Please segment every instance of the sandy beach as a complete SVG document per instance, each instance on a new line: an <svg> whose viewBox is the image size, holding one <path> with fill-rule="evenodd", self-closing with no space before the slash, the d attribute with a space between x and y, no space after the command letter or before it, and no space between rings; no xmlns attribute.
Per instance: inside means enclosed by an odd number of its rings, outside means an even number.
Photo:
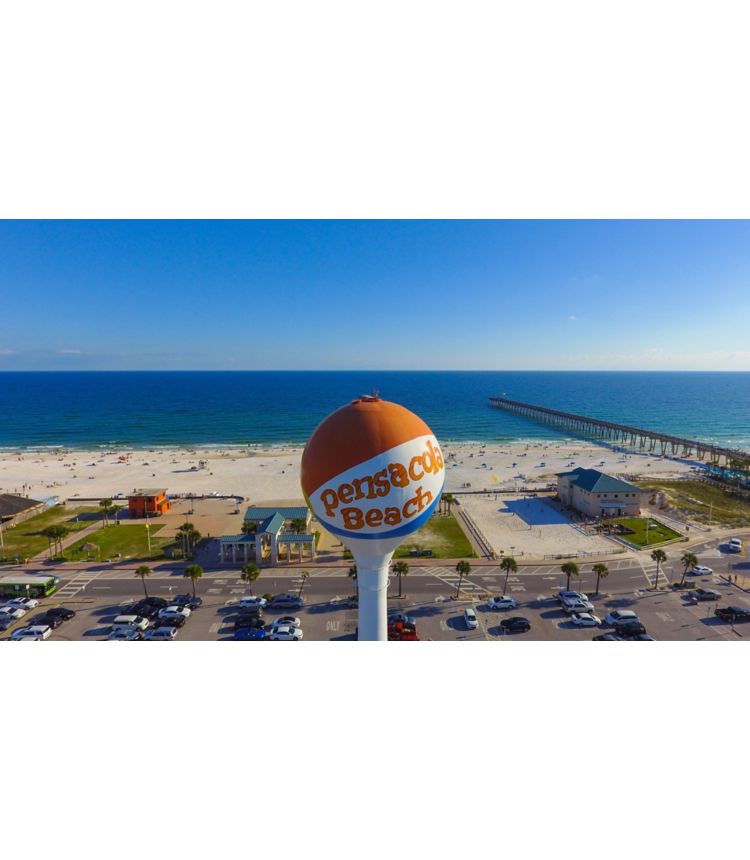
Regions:
<svg viewBox="0 0 750 860"><path fill-rule="evenodd" d="M254 504L281 498L301 498L299 479L301 448L275 448L271 450L214 447L116 451L59 450L55 451L7 451L0 454L0 492L17 493L40 499L57 496L63 501L123 496L137 488L164 487L170 494L235 495ZM599 468L608 473L628 478L655 476L674 477L690 473L693 464L685 461L635 453L621 453L599 443L541 442L506 444L444 444L443 449L446 461L446 491L512 489L553 484L555 473L577 466Z"/></svg>

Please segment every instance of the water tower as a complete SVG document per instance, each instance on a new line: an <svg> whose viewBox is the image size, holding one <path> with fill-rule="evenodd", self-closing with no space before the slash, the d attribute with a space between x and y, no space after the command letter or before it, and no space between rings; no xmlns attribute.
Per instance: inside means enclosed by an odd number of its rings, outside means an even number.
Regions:
<svg viewBox="0 0 750 860"><path fill-rule="evenodd" d="M301 466L301 484L307 503L327 530L340 538L351 551L356 562L359 599L359 640L387 640L387 590L389 566L393 553L403 540L427 522L439 501L445 478L443 457L438 442L428 426L416 415L403 407L374 395L361 397L330 414L314 431L304 450Z"/></svg>

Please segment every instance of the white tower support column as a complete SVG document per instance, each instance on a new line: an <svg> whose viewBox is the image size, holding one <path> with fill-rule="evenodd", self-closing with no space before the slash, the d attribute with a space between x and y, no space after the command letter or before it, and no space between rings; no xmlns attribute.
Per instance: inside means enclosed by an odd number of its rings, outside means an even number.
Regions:
<svg viewBox="0 0 750 860"><path fill-rule="evenodd" d="M358 613L358 641L387 641L387 594L389 567L392 553L384 559L357 559L357 587L359 608Z"/></svg>

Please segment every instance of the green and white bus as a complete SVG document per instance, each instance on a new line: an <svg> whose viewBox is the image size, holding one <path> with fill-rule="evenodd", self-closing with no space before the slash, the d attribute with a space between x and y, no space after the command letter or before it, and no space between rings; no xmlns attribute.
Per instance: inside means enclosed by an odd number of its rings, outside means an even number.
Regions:
<svg viewBox="0 0 750 860"><path fill-rule="evenodd" d="M0 597L10 598L15 597L44 597L49 596L55 592L59 585L59 577L40 574L23 574L0 577Z"/></svg>

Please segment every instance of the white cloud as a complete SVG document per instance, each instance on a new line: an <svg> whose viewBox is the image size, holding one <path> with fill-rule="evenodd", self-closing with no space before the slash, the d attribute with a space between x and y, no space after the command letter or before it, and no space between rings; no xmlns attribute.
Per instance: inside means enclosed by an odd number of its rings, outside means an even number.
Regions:
<svg viewBox="0 0 750 860"><path fill-rule="evenodd" d="M575 315L569 315L568 318L568 320L574 321L578 319L577 318Z"/></svg>
<svg viewBox="0 0 750 860"><path fill-rule="evenodd" d="M14 355L18 353L14 350L7 348L0 348L0 355L7 356Z"/></svg>
<svg viewBox="0 0 750 860"><path fill-rule="evenodd" d="M82 354L81 350L75 349L60 349L57 354L66 355L77 355Z"/></svg>

